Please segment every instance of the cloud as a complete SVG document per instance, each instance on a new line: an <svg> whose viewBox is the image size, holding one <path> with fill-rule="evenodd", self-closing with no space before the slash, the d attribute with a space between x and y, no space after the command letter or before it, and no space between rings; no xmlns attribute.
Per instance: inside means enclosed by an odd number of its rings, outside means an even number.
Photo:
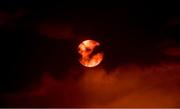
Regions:
<svg viewBox="0 0 180 109"><path fill-rule="evenodd" d="M72 26L66 23L61 22L57 21L55 22L54 20L50 21L48 20L44 22L42 20L42 22L38 24L37 29L37 30L40 34L49 38L62 39L72 39L73 37L73 33Z"/></svg>
<svg viewBox="0 0 180 109"><path fill-rule="evenodd" d="M2 11L0 11L0 26L1 26L9 22L9 21L12 17L9 13Z"/></svg>
<svg viewBox="0 0 180 109"><path fill-rule="evenodd" d="M120 66L114 70L109 72L104 69L99 67L90 69L85 69L79 77L75 79L73 74L72 76L70 72L70 74L66 79L62 80L55 80L52 76L47 73L44 73L41 82L38 87L32 87L32 90L11 94L5 95L4 100L10 108L15 106L20 107L179 107L179 103L180 101L179 96L180 96L179 92L180 88L178 86L180 79L180 73L179 75L180 68L180 64L167 63L169 64L163 64L155 65L151 67L142 67L135 65Z"/></svg>
<svg viewBox="0 0 180 109"><path fill-rule="evenodd" d="M165 54L171 56L180 56L180 48L178 47L168 47L170 48L166 48L163 52Z"/></svg>
<svg viewBox="0 0 180 109"><path fill-rule="evenodd" d="M5 28L9 27L7 28L12 29L16 27L17 27L17 26L20 21L24 21L25 20L24 17L25 17L30 13L26 12L28 11L22 8L18 8L12 12L10 11L4 10L0 10L0 27Z"/></svg>

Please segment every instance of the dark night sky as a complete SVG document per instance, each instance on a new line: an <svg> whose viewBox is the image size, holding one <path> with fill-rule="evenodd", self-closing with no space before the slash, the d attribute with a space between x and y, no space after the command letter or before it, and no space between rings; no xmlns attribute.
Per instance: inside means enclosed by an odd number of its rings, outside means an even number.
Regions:
<svg viewBox="0 0 180 109"><path fill-rule="evenodd" d="M166 85L163 87L170 86L172 87L176 97L180 95L176 93L180 90L178 87L180 69L178 65L180 60L179 37L179 30L178 28L180 23L179 8L178 3L167 2L129 1L119 3L107 2L80 2L61 1L57 2L53 1L43 2L37 2L29 0L25 1L16 0L18 1L7 0L9 1L0 1L0 32L2 48L1 51L1 55L3 68L1 70L1 88L0 97L2 100L1 105L4 107L84 107L109 107L135 107L130 102L126 104L109 104L108 100L114 98L108 97L111 96L104 88L104 93L109 94L106 102L103 99L91 98L85 94L90 94L99 96L99 93L89 92L83 92L82 87L85 83L92 85L90 82L84 82L82 78L90 77L94 77L94 75L88 75L89 70L80 65L78 61L77 47L80 42L86 39L93 39L100 42L105 55L104 61L99 66L112 75L113 75L115 69L121 72L122 69L133 69L127 72L135 72L137 73L127 73L125 84L131 79L132 75L139 75L142 73L141 69L148 69L148 74L142 74L146 77L149 74L151 79L145 79L148 81L158 81L153 84L158 84L161 77L164 84L168 83L167 77L169 72L175 72L176 77L175 81L171 81L169 84L178 84L174 86ZM53 98L56 93L52 95L48 93L47 96L43 95L38 99L35 95L30 95L27 91L35 90L43 85L41 83L42 78L47 78L43 81L52 81L61 81L56 83L62 84L66 86L58 86L57 90L59 91L58 95L58 100ZM172 101L172 104L167 105L166 101L159 102L159 105L148 102L144 104L137 103L136 107L164 107L178 107L180 100ZM155 80L153 77L154 73L149 70L151 68L157 68L162 64L167 64L167 66L162 68L170 67L171 71L159 71ZM73 82L66 79L72 76L74 82L81 81L83 82L80 86L76 84L73 86L71 82ZM146 96L143 98L137 98L137 101L141 99L150 99ZM131 65L139 66L137 71ZM140 91L136 91L132 93L137 96ZM148 83L145 82L140 88L145 87ZM127 86L123 89L122 87L116 90L126 90ZM151 86L156 90L158 85ZM116 84L120 84L122 77L118 81ZM73 95L61 96L64 94L69 94L69 93ZM49 77L43 76L48 72ZM98 86L93 89L99 91ZM16 94L20 96L20 98L14 97ZM97 76L98 82L102 79ZM109 86L115 87L112 82ZM95 67L94 72L99 72ZM46 99L52 99L52 103ZM48 86L52 83L47 82ZM162 94L155 93L157 96ZM104 102L109 105L103 105ZM167 91L166 87L163 92ZM164 72L164 76L160 74ZM89 102L87 99L93 100ZM121 76L125 75L123 72ZM126 92L124 95L121 96L126 96ZM27 92L29 94L23 94Z"/></svg>

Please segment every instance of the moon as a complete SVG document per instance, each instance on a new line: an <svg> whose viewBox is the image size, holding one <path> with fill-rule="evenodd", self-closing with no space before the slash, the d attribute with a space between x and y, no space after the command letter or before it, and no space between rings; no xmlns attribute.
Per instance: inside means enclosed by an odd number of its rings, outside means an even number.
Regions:
<svg viewBox="0 0 180 109"><path fill-rule="evenodd" d="M88 67L94 67L100 64L103 59L104 55L104 53L100 51L96 52L95 53L95 49L97 49L100 44L99 42L92 40L86 40L82 42L81 42L78 47L78 53L80 54L80 58L79 61L83 66Z"/></svg>

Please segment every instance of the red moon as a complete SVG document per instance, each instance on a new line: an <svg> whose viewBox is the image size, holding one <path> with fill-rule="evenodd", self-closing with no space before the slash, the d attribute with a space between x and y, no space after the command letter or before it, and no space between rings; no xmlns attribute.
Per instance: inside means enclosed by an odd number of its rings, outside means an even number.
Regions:
<svg viewBox="0 0 180 109"><path fill-rule="evenodd" d="M94 49L99 46L100 46L100 43L96 41L92 40L87 40L83 41L83 42L79 44L78 48L78 52L81 56L79 60L79 61L83 66L88 67L94 67L100 64L103 59L104 54L102 53L104 52L100 52L93 54Z"/></svg>

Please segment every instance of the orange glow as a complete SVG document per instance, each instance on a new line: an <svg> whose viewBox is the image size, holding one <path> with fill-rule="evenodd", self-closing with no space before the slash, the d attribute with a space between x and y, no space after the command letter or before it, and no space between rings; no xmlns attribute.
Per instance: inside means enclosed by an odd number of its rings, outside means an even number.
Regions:
<svg viewBox="0 0 180 109"><path fill-rule="evenodd" d="M100 46L100 43L93 40L87 40L83 41L83 42L79 44L78 48L78 52L81 56L81 57L79 61L81 64L87 67L94 67L98 65L99 65L103 58L103 53L101 52L97 53L92 55L93 51L94 51L95 47Z"/></svg>

